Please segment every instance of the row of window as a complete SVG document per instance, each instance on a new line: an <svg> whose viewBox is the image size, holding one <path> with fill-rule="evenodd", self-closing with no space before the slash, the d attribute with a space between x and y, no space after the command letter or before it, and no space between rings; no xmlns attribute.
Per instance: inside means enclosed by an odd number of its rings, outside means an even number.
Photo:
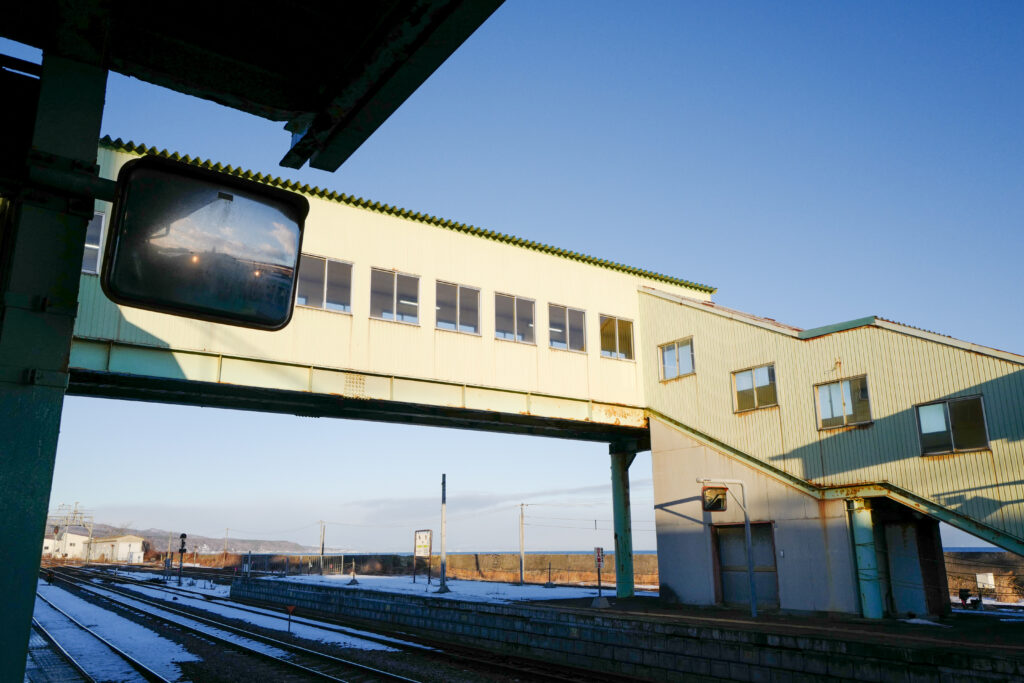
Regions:
<svg viewBox="0 0 1024 683"><path fill-rule="evenodd" d="M982 396L974 396L944 400L915 406L922 454L929 455L987 449L989 445ZM819 430L824 430L856 425L868 424L872 421L866 375L822 384L815 386ZM732 373L735 412L739 413L778 405L774 364L766 364ZM659 353L662 380L669 380L695 373L692 339L684 339L660 346Z"/></svg>
<svg viewBox="0 0 1024 683"><path fill-rule="evenodd" d="M924 455L985 449L989 444L981 396L936 401L916 407L919 435ZM300 262L296 301L297 305L351 313L352 263L302 254ZM815 386L819 430L871 423L867 376L861 376ZM371 270L370 317L419 325L419 277L375 268ZM480 335L480 289L440 281L436 283L436 328ZM732 373L735 412L744 412L778 405L774 365L767 364ZM517 296L495 293L495 336L499 339L534 344L534 301ZM549 344L554 349L586 352L585 311L549 303ZM634 358L632 321L600 314L599 319L601 356L630 360ZM670 380L695 373L692 337L659 346L661 380ZM86 272L98 273L104 214L96 213L87 227L82 269Z"/></svg>
<svg viewBox="0 0 1024 683"><path fill-rule="evenodd" d="M303 254L300 263L296 301L297 305L351 313L352 263ZM372 267L370 289L370 317L419 325L419 277ZM481 291L477 288L448 282L436 281L435 324L436 328L476 335L481 334ZM508 294L494 293L495 338L530 344L536 344L535 323L535 301ZM553 349L586 352L586 313L582 310L554 304L548 304L549 344ZM632 321L600 314L599 319L601 356L630 360L634 358Z"/></svg>

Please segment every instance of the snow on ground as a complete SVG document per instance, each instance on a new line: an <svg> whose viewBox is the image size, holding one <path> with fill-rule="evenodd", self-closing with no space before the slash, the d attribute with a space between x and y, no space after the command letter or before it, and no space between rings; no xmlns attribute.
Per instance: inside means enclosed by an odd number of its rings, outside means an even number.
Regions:
<svg viewBox="0 0 1024 683"><path fill-rule="evenodd" d="M177 600L172 600L172 596L159 588L150 588L127 584L119 584L118 589L134 591L153 599L172 601L171 608L180 605L205 610L223 617L241 620L259 627L284 632L288 629L287 621L280 619L281 612L256 608L239 609L228 605L212 602L200 597L196 598L177 596ZM291 633L300 638L333 644L339 647L393 652L398 650L379 643L354 637L361 633L372 634L348 628L349 635L315 627L309 619L294 619L291 628ZM214 586L210 589L204 589L200 592L227 598L228 586ZM387 638L397 644L413 646L405 641ZM262 614L254 614L247 609L256 609ZM176 587L176 582L172 582L172 587ZM375 638L383 639L373 634Z"/></svg>
<svg viewBox="0 0 1024 683"><path fill-rule="evenodd" d="M88 672L97 680L108 681L133 681L138 679L138 675L130 665L111 651L101 642L72 623L64 616L37 597L33 615L40 623L69 653L75 660L86 664Z"/></svg>
<svg viewBox="0 0 1024 683"><path fill-rule="evenodd" d="M142 662L161 675L171 680L181 680L182 673L176 663L200 659L173 641L166 639L143 626L84 600L64 590L39 581L37 588L38 592L72 617ZM57 623L54 617L64 620L62 616L51 610L45 611L39 608L46 604L37 600L36 617L45 628ZM137 675L133 672L128 676L103 676L99 680L137 680ZM95 658L89 658L90 666Z"/></svg>
<svg viewBox="0 0 1024 683"><path fill-rule="evenodd" d="M952 628L952 626L938 623L927 619L917 618L908 618L899 620L905 623L932 626L944 628Z"/></svg>
<svg viewBox="0 0 1024 683"><path fill-rule="evenodd" d="M87 589L94 593L110 598L121 605L139 610L180 625L191 631L198 633L203 633L234 642L251 649L259 651L277 658L286 658L290 656L288 652L282 649L272 646L197 622L191 619L121 596L99 587L92 587Z"/></svg>
<svg viewBox="0 0 1024 683"><path fill-rule="evenodd" d="M351 575L303 575L266 579L262 580L283 581L334 586L391 593L415 594L433 598L499 603L575 598L596 598L599 590L595 587L578 587L558 586L546 589L543 585L528 584L524 585L478 581L456 580L449 579L446 584L451 591L443 594L437 593L439 583L435 577L428 586L425 577L419 576L414 584L410 576L357 576L358 585L349 586ZM615 588L611 586L602 589L602 596L614 598ZM656 596L658 592L637 590L636 595L649 595Z"/></svg>

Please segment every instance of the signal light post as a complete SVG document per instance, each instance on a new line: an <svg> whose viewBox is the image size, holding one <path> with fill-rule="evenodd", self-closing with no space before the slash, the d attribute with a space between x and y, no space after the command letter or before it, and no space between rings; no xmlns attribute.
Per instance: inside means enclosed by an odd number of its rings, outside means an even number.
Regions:
<svg viewBox="0 0 1024 683"><path fill-rule="evenodd" d="M179 561L178 584L180 587L182 584L183 558L186 550L186 541L187 535L183 532L180 536Z"/></svg>

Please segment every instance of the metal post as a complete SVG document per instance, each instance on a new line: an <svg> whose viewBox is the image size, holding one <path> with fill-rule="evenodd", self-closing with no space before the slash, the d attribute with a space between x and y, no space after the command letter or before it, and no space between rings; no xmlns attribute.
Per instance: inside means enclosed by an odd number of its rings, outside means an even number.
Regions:
<svg viewBox="0 0 1024 683"><path fill-rule="evenodd" d="M36 584L52 479L77 301L86 225L94 210L91 197L68 197L36 187L0 210L8 235L5 252L0 258L0 429L3 439L0 475L0 519L4 519L4 560L0 565L0 595L4 596L4 617L0 622L0 681L19 681L23 679ZM4 134L26 140L40 153L52 155L86 173L95 166L106 84L106 69L46 53L43 60L34 128L8 131Z"/></svg>
<svg viewBox="0 0 1024 683"><path fill-rule="evenodd" d="M757 600L752 551L752 537L749 516L746 503L744 482L737 479L721 479L699 478L695 481L701 484L713 483L740 486L741 498L737 499L730 489L734 499L739 503L744 515L745 547L746 552L749 594L751 617L757 618Z"/></svg>
<svg viewBox="0 0 1024 683"><path fill-rule="evenodd" d="M872 512L868 503L863 499L848 499L847 504L850 515L855 547L855 557L862 612L862 617L870 619L880 619L884 616L874 539Z"/></svg>
<svg viewBox="0 0 1024 683"><path fill-rule="evenodd" d="M320 575L323 575L324 556L325 546L325 523L322 519L320 522L321 527L320 532Z"/></svg>
<svg viewBox="0 0 1024 683"><path fill-rule="evenodd" d="M628 470L636 455L636 451L617 444L610 445L615 549L616 593L617 598L625 598L634 596L634 574Z"/></svg>
<svg viewBox="0 0 1024 683"><path fill-rule="evenodd" d="M524 524L524 516L525 504L521 503L520 508L519 531L520 558L519 567L520 576L519 581L520 586L524 584L525 562Z"/></svg>
<svg viewBox="0 0 1024 683"><path fill-rule="evenodd" d="M440 585L437 593L446 593L450 591L446 583L446 475L442 473L442 494L441 517L441 544L440 567Z"/></svg>

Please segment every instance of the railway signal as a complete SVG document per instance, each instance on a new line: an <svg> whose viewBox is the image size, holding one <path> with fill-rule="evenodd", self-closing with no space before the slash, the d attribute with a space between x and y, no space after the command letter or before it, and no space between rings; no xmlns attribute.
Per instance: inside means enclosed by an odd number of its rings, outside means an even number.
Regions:
<svg viewBox="0 0 1024 683"><path fill-rule="evenodd" d="M182 584L182 579L183 557L185 553L186 549L186 542L187 534L183 533L180 536L179 560L179 564L178 585L181 586Z"/></svg>

